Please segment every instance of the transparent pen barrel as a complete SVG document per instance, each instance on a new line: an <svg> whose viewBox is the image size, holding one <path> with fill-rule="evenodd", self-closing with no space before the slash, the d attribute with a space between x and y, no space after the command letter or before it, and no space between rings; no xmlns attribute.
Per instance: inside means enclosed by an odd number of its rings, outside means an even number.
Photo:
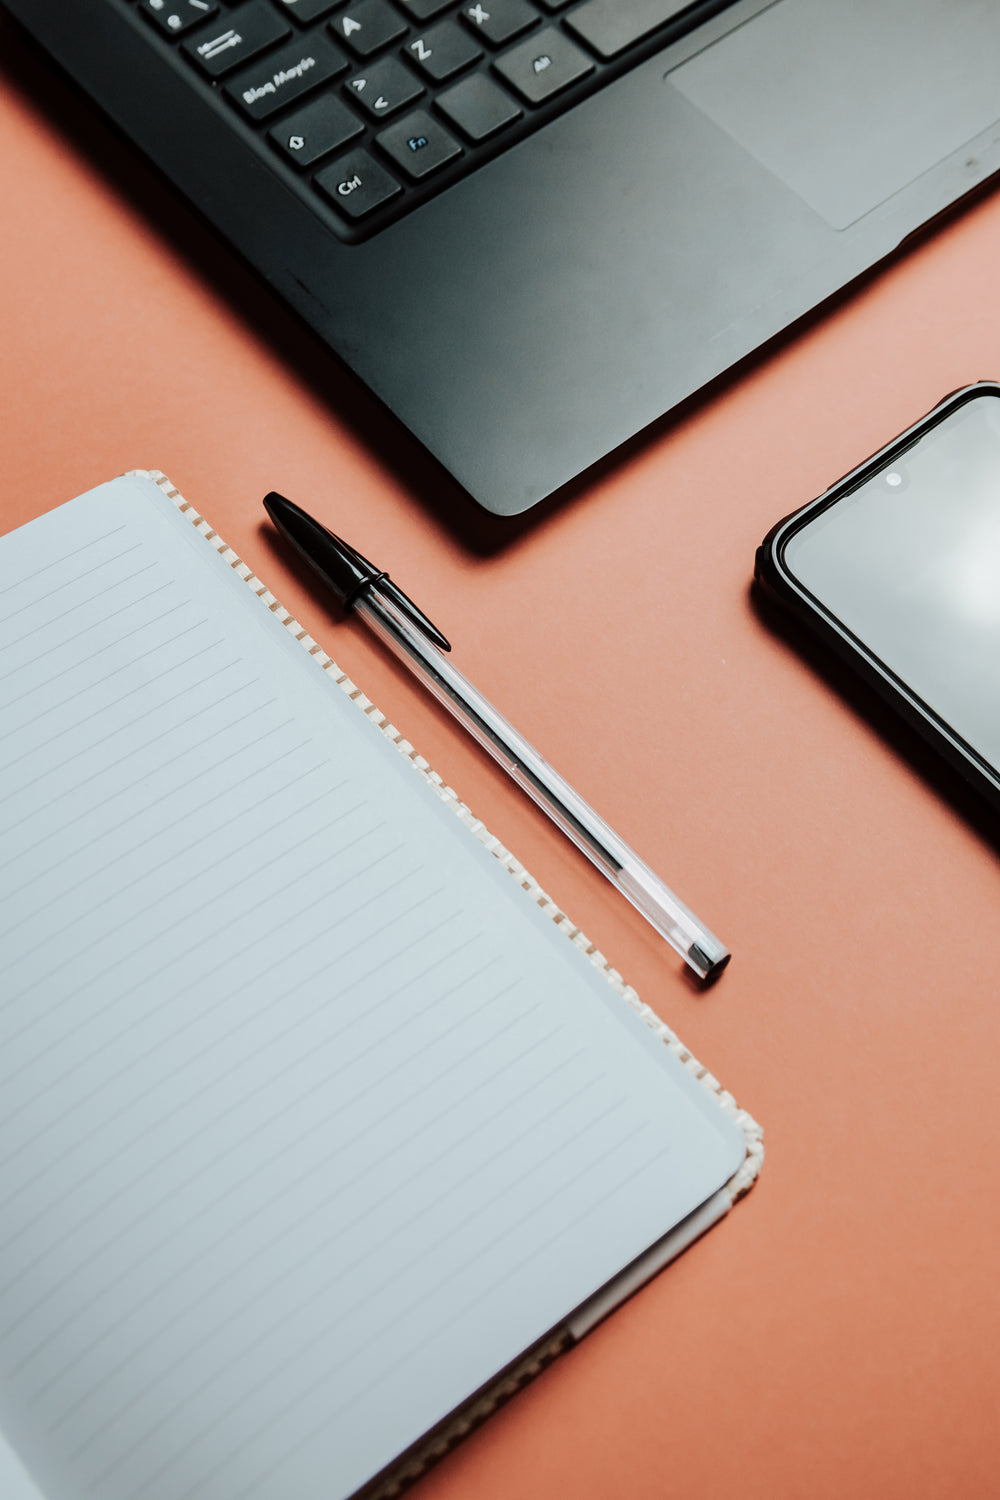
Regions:
<svg viewBox="0 0 1000 1500"><path fill-rule="evenodd" d="M371 593L358 599L354 607L383 642L405 661L427 688L606 876L702 978L720 969L729 959L728 949L692 913L665 884L480 692L427 640L420 636L390 601Z"/></svg>

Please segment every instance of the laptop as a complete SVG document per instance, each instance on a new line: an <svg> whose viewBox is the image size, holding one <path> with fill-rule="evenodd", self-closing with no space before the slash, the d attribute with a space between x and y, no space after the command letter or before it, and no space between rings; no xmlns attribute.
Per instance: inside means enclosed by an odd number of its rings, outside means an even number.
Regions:
<svg viewBox="0 0 1000 1500"><path fill-rule="evenodd" d="M5 7L483 508L505 516L521 513L564 486L881 259L1000 169L1000 6L988 0L399 0L1 0Z"/></svg>

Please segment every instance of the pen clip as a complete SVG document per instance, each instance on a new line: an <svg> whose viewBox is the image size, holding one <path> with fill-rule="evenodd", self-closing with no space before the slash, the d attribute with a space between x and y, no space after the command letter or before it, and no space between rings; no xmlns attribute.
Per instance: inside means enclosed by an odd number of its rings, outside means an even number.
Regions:
<svg viewBox="0 0 1000 1500"><path fill-rule="evenodd" d="M442 651L450 653L451 643L406 593L393 582L387 572L380 570L356 549L326 527L320 527L334 544L355 575L354 584L342 593L342 607L349 612L353 609L358 599L373 590L390 603L424 634Z"/></svg>
<svg viewBox="0 0 1000 1500"><path fill-rule="evenodd" d="M378 574L369 581L369 588L373 589L394 605L403 614L442 651L450 653L451 647L450 642L444 635L407 595L391 579L388 574L383 572Z"/></svg>
<svg viewBox="0 0 1000 1500"><path fill-rule="evenodd" d="M406 593L393 582L387 572L379 569L343 539L324 528L335 543L349 559L359 575L356 583L343 597L343 607L347 612L353 609L359 597L373 590L394 606L441 650L447 652L451 650L450 642Z"/></svg>

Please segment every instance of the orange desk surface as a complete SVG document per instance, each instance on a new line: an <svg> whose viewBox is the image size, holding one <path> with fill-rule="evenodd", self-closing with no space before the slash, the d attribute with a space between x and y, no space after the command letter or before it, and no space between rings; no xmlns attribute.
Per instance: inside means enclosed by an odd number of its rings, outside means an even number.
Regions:
<svg viewBox="0 0 1000 1500"><path fill-rule="evenodd" d="M129 467L160 467L231 542L764 1126L767 1157L759 1183L728 1219L477 1432L413 1491L424 1500L662 1499L821 1500L1000 1496L1000 874L997 836L970 807L932 787L916 765L757 616L749 591L755 547L770 526L963 382L1000 374L1000 193L983 199L576 489L522 524L480 516L166 189L4 25L0 25L0 521L5 530ZM454 641L458 663L731 946L734 961L716 986L701 992L672 954L352 623L339 622L273 543L259 501L274 486L322 516L407 587Z"/></svg>

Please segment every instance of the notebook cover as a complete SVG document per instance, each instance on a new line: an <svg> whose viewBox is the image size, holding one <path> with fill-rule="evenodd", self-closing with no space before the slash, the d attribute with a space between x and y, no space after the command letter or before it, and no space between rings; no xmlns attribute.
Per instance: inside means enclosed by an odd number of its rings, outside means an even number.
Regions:
<svg viewBox="0 0 1000 1500"><path fill-rule="evenodd" d="M503 844L490 832L397 729L350 679L198 512L159 470L134 470L136 476L152 479L343 692L414 768L468 830L495 857L526 894L604 977L625 1004L635 1011L739 1126L746 1145L746 1157L724 1187L623 1271L566 1320L505 1369L357 1493L358 1500L392 1500L546 1366L575 1343L719 1219L754 1185L763 1161L763 1129L646 1004Z"/></svg>

